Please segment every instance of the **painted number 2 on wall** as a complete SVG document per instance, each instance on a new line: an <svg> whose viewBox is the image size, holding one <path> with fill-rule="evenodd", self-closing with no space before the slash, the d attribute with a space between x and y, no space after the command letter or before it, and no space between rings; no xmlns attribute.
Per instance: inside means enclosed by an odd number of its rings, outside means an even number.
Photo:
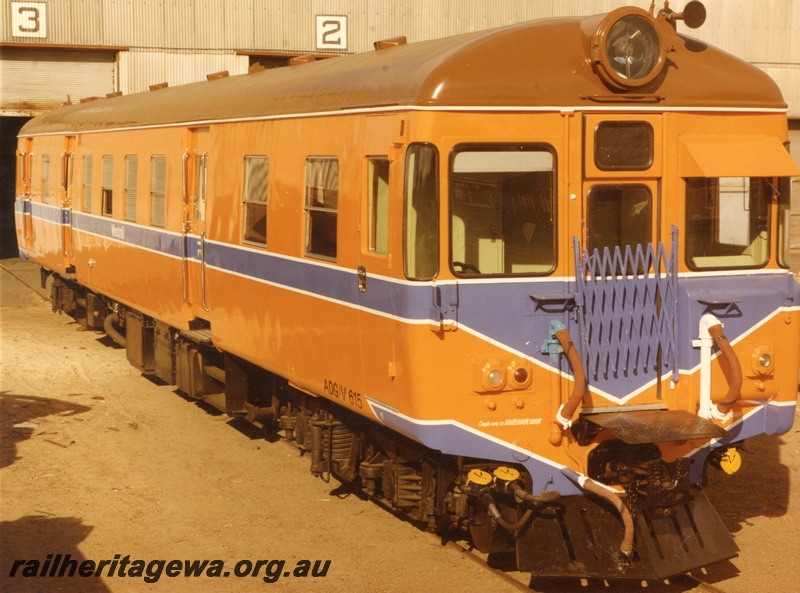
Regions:
<svg viewBox="0 0 800 593"><path fill-rule="evenodd" d="M316 15L316 50L347 50L347 16Z"/></svg>
<svg viewBox="0 0 800 593"><path fill-rule="evenodd" d="M45 2L21 2L11 1L12 23L12 36L17 37L26 37L47 38L47 24L46 20L47 6Z"/></svg>

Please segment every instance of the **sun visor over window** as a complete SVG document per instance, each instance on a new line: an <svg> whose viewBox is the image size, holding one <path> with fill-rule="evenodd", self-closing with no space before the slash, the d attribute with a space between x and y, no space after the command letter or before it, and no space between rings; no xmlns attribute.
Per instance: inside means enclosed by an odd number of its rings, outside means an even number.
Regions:
<svg viewBox="0 0 800 593"><path fill-rule="evenodd" d="M679 162L679 176L684 177L745 177L800 176L800 169L779 139L774 136L755 136L685 135L680 137Z"/></svg>

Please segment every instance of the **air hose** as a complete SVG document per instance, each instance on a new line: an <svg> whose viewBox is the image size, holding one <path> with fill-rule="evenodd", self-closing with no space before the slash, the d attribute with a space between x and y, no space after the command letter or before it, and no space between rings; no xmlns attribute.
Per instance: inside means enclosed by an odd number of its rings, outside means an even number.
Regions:
<svg viewBox="0 0 800 593"><path fill-rule="evenodd" d="M565 430L569 428L572 424L572 418L582 401L586 391L586 378L582 360L577 349L574 344L566 327L555 332L554 335L566 355L573 373L574 381L574 386L571 394L566 403L561 405L556 415L556 419Z"/></svg>
<svg viewBox="0 0 800 593"><path fill-rule="evenodd" d="M635 530L633 518L630 511L619 496L613 491L587 477L565 467L561 472L576 483L583 489L596 495L611 503L616 509L622 520L624 528L624 532L622 541L620 545L620 552L624 558L629 559L634 555L634 532Z"/></svg>
<svg viewBox="0 0 800 593"><path fill-rule="evenodd" d="M551 503L561 497L559 491L547 491L538 496L525 491L522 487L517 484L513 484L509 487L514 490L514 496L516 500L525 502L531 505L516 522L512 523L505 519L496 505L489 490L484 490L481 494L481 499L486 506L487 510L495 522L502 527L512 532L519 530L529 522L532 516L534 511L538 506Z"/></svg>
<svg viewBox="0 0 800 593"><path fill-rule="evenodd" d="M106 316L103 325L104 329L107 335L113 339L119 346L126 347L127 343L126 337L118 330L119 320L117 312L116 311Z"/></svg>
<svg viewBox="0 0 800 593"><path fill-rule="evenodd" d="M728 383L729 387L728 391L723 401L717 404L716 411L712 408L712 415L719 419L724 419L728 414L740 396L743 379L742 371L740 363L733 349L723 331L723 325L720 323L707 328L711 337L720 350L728 364L730 369L730 375Z"/></svg>

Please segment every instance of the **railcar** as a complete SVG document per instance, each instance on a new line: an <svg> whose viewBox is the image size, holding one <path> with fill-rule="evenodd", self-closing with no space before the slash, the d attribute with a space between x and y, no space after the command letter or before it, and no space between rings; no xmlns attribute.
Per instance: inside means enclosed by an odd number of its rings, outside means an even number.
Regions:
<svg viewBox="0 0 800 593"><path fill-rule="evenodd" d="M347 483L432 530L466 532L479 550L514 557L519 570L542 576L662 578L732 557L738 549L702 490L708 465L734 471L741 461L735 444L757 434L784 434L794 422L800 360L800 286L788 268L789 177L800 172L787 151L786 105L774 81L741 60L676 31L677 20L697 27L706 14L694 1L682 12L628 7L595 17L549 19L419 43L399 38L378 42L374 52L262 71L68 105L28 122L19 135L16 216L20 256L41 263L43 281L52 275L52 305L121 342L134 366L226 411L281 431L308 452L313 474Z"/></svg>

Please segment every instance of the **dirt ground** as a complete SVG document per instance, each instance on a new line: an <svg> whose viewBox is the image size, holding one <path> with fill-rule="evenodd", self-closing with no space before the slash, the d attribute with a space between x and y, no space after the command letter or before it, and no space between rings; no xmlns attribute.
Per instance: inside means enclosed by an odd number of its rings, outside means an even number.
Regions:
<svg viewBox="0 0 800 593"><path fill-rule="evenodd" d="M15 259L0 261L0 591L9 592L248 592L270 587L288 591L362 592L515 591L512 585L374 504L310 475L308 461L286 442L265 439L263 433L179 396L173 387L153 384L127 364L124 350L112 346L102 335L80 330L70 318L50 313L49 304L35 290L39 274L32 265ZM800 421L786 436L754 438L743 447L743 467L734 477L712 472L708 494L742 551L738 557L711 567L702 578L727 593L797 591L800 568L795 558L800 547ZM72 560L108 561L102 577L22 576L27 564L18 564L16 577L9 576L16 560L39 560L39 575L68 554ZM158 580L143 578L158 571L154 560L218 560L220 576L169 576L166 563ZM572 583L539 587L550 591L579 590L587 592L629 590L616 583ZM676 582L649 584L643 591L689 592L692 586ZM258 576L237 577L235 573L252 573L261 559Z"/></svg>

